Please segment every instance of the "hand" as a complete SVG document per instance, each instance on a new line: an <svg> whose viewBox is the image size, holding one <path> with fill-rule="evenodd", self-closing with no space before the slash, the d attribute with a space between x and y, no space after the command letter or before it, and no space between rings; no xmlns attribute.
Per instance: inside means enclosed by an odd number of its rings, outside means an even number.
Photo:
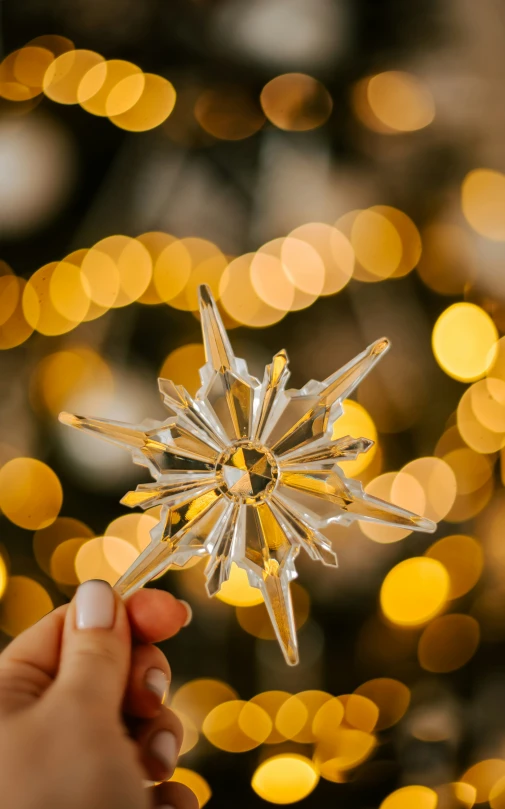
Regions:
<svg viewBox="0 0 505 809"><path fill-rule="evenodd" d="M173 774L182 740L182 729L178 718L162 704L170 678L170 668L164 655L153 643L175 635L188 620L187 607L165 591L140 590L124 604L105 581L89 581L80 586L72 602L53 611L10 643L0 657L0 793L2 805L12 809L147 809L154 806L178 809L198 809L196 798L187 788L176 783L164 783L146 790L142 780L164 781Z"/></svg>

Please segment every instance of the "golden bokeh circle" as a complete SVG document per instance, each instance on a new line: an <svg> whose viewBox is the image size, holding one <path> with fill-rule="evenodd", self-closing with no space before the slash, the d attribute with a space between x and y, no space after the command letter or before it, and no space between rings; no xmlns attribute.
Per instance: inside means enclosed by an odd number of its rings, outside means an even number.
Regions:
<svg viewBox="0 0 505 809"><path fill-rule="evenodd" d="M418 649L418 659L423 669L435 673L448 673L461 668L472 658L478 647L480 639L480 630L478 622L470 616L461 614L451 614L435 618L424 631L420 639Z"/></svg>
<svg viewBox="0 0 505 809"><path fill-rule="evenodd" d="M139 550L126 541L118 537L105 536L92 538L80 547L75 558L75 572L80 583L93 579L102 579L113 586L119 578L139 556Z"/></svg>
<svg viewBox="0 0 505 809"><path fill-rule="evenodd" d="M479 168L469 172L463 180L461 192L461 201L463 213L471 226L480 234L492 240L499 241L505 241L505 175L500 172L483 168Z"/></svg>
<svg viewBox="0 0 505 809"><path fill-rule="evenodd" d="M355 693L366 697L371 700L379 709L379 715L376 727L377 730L383 730L388 729L398 723L406 713L410 704L411 696L409 688L404 684L397 680L389 678L377 678L364 683L356 689Z"/></svg>
<svg viewBox="0 0 505 809"><path fill-rule="evenodd" d="M36 581L25 576L11 576L0 604L0 629L8 635L14 637L26 630L53 609L53 603L49 595L43 586Z"/></svg>
<svg viewBox="0 0 505 809"><path fill-rule="evenodd" d="M311 760L302 755L291 753L271 757L258 766L253 775L251 784L253 789L263 800L276 804L290 804L305 799L315 788L319 780L317 769Z"/></svg>
<svg viewBox="0 0 505 809"><path fill-rule="evenodd" d="M477 540L469 536L457 534L445 537L432 545L426 552L426 556L436 559L444 565L450 577L450 587L449 598L454 599L461 597L471 590L477 583L482 573L484 565L484 556L482 547Z"/></svg>
<svg viewBox="0 0 505 809"><path fill-rule="evenodd" d="M288 73L276 77L266 84L260 95L260 102L266 116L273 124L281 129L291 131L307 131L323 125L328 119L332 111L333 103L330 95L322 83L308 75L299 73Z"/></svg>
<svg viewBox="0 0 505 809"><path fill-rule="evenodd" d="M413 557L398 564L388 573L381 587L380 600L383 613L392 623L401 626L420 626L436 616L445 606L449 597L450 587L450 578L443 564L437 560L424 557Z"/></svg>
<svg viewBox="0 0 505 809"><path fill-rule="evenodd" d="M109 119L118 127L132 132L141 132L153 129L163 123L170 115L175 105L176 99L176 93L172 84L166 79L155 74L144 73L144 85L139 99L127 110L118 114L109 115Z"/></svg>
<svg viewBox="0 0 505 809"><path fill-rule="evenodd" d="M438 802L438 797L435 791L425 786L414 785L401 788L390 794L380 805L380 809L410 809L436 809Z"/></svg>
<svg viewBox="0 0 505 809"><path fill-rule="evenodd" d="M438 318L433 329L432 344L434 355L441 368L452 378L465 382L474 381L484 376L492 364L494 357L493 351L498 339L498 332L492 319L485 311L475 304L464 302L459 302L447 308Z"/></svg>
<svg viewBox="0 0 505 809"><path fill-rule="evenodd" d="M63 492L59 479L52 469L44 463L33 458L19 457L9 461L0 468L0 508L8 519L17 525L28 530L36 530L47 527L56 520L63 502Z"/></svg>

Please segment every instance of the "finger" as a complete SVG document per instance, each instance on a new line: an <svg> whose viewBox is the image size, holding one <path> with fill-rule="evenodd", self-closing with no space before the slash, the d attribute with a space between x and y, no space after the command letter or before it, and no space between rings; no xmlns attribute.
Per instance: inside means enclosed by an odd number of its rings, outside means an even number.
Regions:
<svg viewBox="0 0 505 809"><path fill-rule="evenodd" d="M127 687L125 700L123 708L124 712L132 716L146 718L154 718L160 713L162 705L167 698L171 675L170 667L166 658L159 648L151 645L140 645L133 648L130 669L130 675Z"/></svg>
<svg viewBox="0 0 505 809"><path fill-rule="evenodd" d="M135 639L143 643L154 643L163 641L175 635L180 629L188 624L191 619L191 609L187 603L177 599L168 592L154 589L143 589L137 591L125 602L133 635Z"/></svg>
<svg viewBox="0 0 505 809"><path fill-rule="evenodd" d="M27 706L40 697L53 681L58 669L62 633L68 604L54 610L13 640L0 655L0 715L4 715Z"/></svg>
<svg viewBox="0 0 505 809"><path fill-rule="evenodd" d="M56 681L56 690L63 689L70 690L86 711L97 706L106 714L119 715L128 678L131 649L131 638L128 617L123 603L106 581L90 580L80 585L67 612L63 634L60 667Z"/></svg>
<svg viewBox="0 0 505 809"><path fill-rule="evenodd" d="M197 799L193 792L185 785L173 781L161 783L150 790L152 797L154 806L167 809L172 806L175 809L199 809L199 804Z"/></svg>
<svg viewBox="0 0 505 809"><path fill-rule="evenodd" d="M132 735L139 745L142 762L150 780L155 781L164 781L172 776L176 766L183 737L183 726L174 712L163 706L160 713L156 718L139 722Z"/></svg>

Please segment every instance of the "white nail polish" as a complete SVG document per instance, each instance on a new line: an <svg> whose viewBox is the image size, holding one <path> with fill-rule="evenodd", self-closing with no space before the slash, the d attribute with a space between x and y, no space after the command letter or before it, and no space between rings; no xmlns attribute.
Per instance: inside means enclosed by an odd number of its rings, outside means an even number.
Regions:
<svg viewBox="0 0 505 809"><path fill-rule="evenodd" d="M173 733L167 730L161 730L155 734L150 744L150 753L159 760L170 774L172 773L175 768L177 761L177 744L176 739Z"/></svg>
<svg viewBox="0 0 505 809"><path fill-rule="evenodd" d="M166 675L161 669L156 668L152 668L147 671L145 679L145 684L147 688L158 696L159 700L163 705L168 693L168 681Z"/></svg>
<svg viewBox="0 0 505 809"><path fill-rule="evenodd" d="M185 622L182 627L187 627L190 623L192 619L193 615L192 609L188 602L184 600L180 599L180 603L186 608L187 612L187 617Z"/></svg>
<svg viewBox="0 0 505 809"><path fill-rule="evenodd" d="M100 580L90 580L80 585L76 593L75 607L76 611L76 625L78 629L111 629L114 623L115 615L115 600L113 590L107 582Z"/></svg>

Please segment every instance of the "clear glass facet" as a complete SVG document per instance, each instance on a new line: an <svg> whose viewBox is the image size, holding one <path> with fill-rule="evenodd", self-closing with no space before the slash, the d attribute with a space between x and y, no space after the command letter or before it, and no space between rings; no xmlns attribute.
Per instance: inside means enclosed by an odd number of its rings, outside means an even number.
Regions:
<svg viewBox="0 0 505 809"><path fill-rule="evenodd" d="M160 523L151 531L151 542L116 584L116 590L125 597L173 565L181 566L194 556L209 557L206 569L208 595L214 596L229 577L233 561L246 571L250 584L261 591L286 661L294 665L298 660L296 629L289 585L296 575L295 561L300 549L327 565L338 566L330 540L320 532L332 522L348 524L357 518L430 533L437 524L365 493L360 483L345 476L337 461L351 460L372 447L371 439L347 437L332 440L333 424L342 413L342 400L347 398L390 346L384 337L323 382L311 381L300 390L284 390L289 376L287 353L282 349L267 367L262 384L249 374L245 361L235 356L209 288L200 287L200 308L206 363L200 371L202 386L194 398L170 380L159 379L159 388L170 417L163 423L132 426L109 420L62 414L59 420L130 450L134 461L147 467L156 482L139 485L136 491L127 493L121 502L130 507L163 505Z"/></svg>

